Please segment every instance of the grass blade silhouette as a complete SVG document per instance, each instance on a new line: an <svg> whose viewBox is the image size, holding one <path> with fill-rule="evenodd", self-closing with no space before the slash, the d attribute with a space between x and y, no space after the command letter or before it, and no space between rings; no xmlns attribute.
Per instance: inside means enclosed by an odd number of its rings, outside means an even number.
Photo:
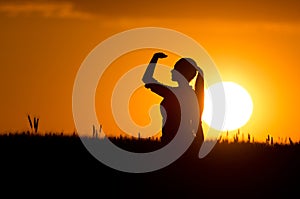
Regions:
<svg viewBox="0 0 300 199"><path fill-rule="evenodd" d="M38 130L39 118L34 117L34 128L36 134Z"/></svg>
<svg viewBox="0 0 300 199"><path fill-rule="evenodd" d="M30 115L28 113L28 120L30 125L31 131L33 129L32 122Z"/></svg>

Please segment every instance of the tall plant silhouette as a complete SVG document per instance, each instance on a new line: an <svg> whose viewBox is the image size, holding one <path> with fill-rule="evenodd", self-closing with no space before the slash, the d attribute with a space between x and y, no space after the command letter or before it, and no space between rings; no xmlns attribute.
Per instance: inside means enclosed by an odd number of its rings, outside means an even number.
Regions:
<svg viewBox="0 0 300 199"><path fill-rule="evenodd" d="M31 133L33 131L33 127L31 118L29 114L28 115L28 120L30 125Z"/></svg>
<svg viewBox="0 0 300 199"><path fill-rule="evenodd" d="M97 137L100 136L102 129L102 125L99 126L99 133L98 135L98 131L95 125L93 125L93 137L99 138Z"/></svg>
<svg viewBox="0 0 300 199"><path fill-rule="evenodd" d="M35 117L33 117L33 122L32 124L32 120L29 114L28 115L28 119L31 130L31 132L37 133L38 132L39 122L39 118Z"/></svg>

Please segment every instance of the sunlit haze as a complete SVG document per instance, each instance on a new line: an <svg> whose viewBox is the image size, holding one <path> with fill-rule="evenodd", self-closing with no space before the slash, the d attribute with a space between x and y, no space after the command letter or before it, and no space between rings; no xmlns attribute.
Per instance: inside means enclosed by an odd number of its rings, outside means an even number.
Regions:
<svg viewBox="0 0 300 199"><path fill-rule="evenodd" d="M72 97L73 85L77 72L85 58L94 47L104 40L115 34L128 29L148 26L170 28L187 35L203 46L216 64L223 81L233 82L242 87L251 98L252 112L241 116L247 118L241 121L239 116L234 123L232 134L239 128L241 133L253 135L257 140L264 140L269 133L276 139L290 137L294 140L300 140L298 120L300 95L298 91L300 68L299 64L300 28L300 1L239 1L235 0L225 1L184 1L185 6L175 1L122 1L116 2L104 1L54 1L13 1L3 0L0 4L0 21L1 25L0 40L1 45L0 90L1 94L0 103L0 131L4 133L29 130L27 114L40 118L40 133L49 131L71 133L75 130L72 114ZM111 134L119 134L117 127L112 124L110 106L107 101L99 101L101 92L108 99L118 78L131 68L149 62L156 49L149 49L142 52L134 52L124 55L111 64L104 77L99 83L96 94L96 105L98 119L103 125L103 129ZM148 108L154 103L159 104L161 99L145 89L141 87L134 95L130 103L130 109L133 119L140 125L149 124ZM172 55L161 63L171 67L179 57ZM172 85L169 72L162 74L155 73L161 79ZM232 98L243 98L247 95L236 93ZM251 105L247 102L244 107L251 109ZM231 128L231 124L224 128Z"/></svg>

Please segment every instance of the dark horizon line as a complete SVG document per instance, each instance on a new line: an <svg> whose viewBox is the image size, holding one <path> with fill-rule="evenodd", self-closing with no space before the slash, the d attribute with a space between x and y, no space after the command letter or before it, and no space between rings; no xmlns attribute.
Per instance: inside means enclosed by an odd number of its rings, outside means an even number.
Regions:
<svg viewBox="0 0 300 199"><path fill-rule="evenodd" d="M141 141L145 141L160 142L160 139L156 137L148 137L146 138L130 136L125 136L121 135L117 136L104 136L100 137L86 136L80 136L74 131L73 133L69 133L65 134L64 132L52 132L50 131L44 134L39 133L39 132L35 133L28 130L29 131L24 131L18 132L20 131L2 133L0 130L0 138L5 137L55 137L74 138L97 139L101 140L102 139L107 138L119 141L122 140ZM235 141L231 139L225 139L221 137L219 139L210 139L205 141L208 142L215 141L217 140L218 143L237 144L263 144L271 146L276 145L300 145L300 141L296 142L293 142L290 138L289 141L283 142L276 142L271 143L268 141L262 142L264 141L249 141L246 139L242 140L242 139Z"/></svg>

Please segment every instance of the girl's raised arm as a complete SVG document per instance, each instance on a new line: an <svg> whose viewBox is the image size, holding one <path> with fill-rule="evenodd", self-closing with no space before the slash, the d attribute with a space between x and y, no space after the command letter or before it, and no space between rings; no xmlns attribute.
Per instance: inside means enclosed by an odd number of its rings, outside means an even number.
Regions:
<svg viewBox="0 0 300 199"><path fill-rule="evenodd" d="M159 53L155 53L152 58L148 66L142 79L142 80L145 84L150 83L154 83L152 82L156 81L153 77L154 72L156 64L158 60L158 59L162 58L166 58L167 56L167 55L161 52L157 52Z"/></svg>

